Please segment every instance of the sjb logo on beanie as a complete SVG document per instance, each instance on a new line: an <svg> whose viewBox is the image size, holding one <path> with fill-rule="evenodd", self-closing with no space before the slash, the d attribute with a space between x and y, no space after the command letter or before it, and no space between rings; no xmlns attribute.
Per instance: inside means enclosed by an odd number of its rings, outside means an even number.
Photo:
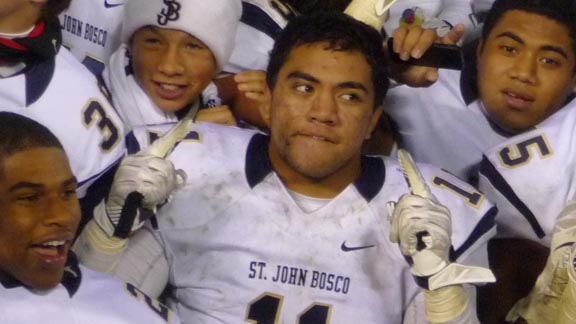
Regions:
<svg viewBox="0 0 576 324"><path fill-rule="evenodd" d="M171 29L185 32L201 41L210 49L217 63L217 69L221 70L224 64L228 61L235 43L236 29L242 13L242 0L125 0L124 19L122 29L122 42L129 45L133 36L141 27L153 27Z"/></svg>
<svg viewBox="0 0 576 324"><path fill-rule="evenodd" d="M159 25L161 25L165 26L168 22L169 21L177 21L180 17L180 11L181 5L178 1L174 0L164 0L164 3L166 7L162 9L160 13L157 15L158 19L157 21Z"/></svg>

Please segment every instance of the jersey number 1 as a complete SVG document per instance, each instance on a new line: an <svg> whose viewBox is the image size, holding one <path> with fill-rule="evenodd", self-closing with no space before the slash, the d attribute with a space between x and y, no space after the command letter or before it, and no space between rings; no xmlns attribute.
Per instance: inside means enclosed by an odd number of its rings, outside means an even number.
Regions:
<svg viewBox="0 0 576 324"><path fill-rule="evenodd" d="M256 324L275 324L279 323L280 311L282 304L283 297L278 295L266 293L262 295L249 304L247 319L248 322ZM315 303L304 310L297 318L297 324L329 324L331 306L323 304Z"/></svg>

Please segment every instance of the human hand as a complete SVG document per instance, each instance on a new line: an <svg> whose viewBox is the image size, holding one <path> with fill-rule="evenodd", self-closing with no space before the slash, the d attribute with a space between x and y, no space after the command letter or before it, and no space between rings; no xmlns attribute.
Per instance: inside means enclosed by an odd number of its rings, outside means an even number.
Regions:
<svg viewBox="0 0 576 324"><path fill-rule="evenodd" d="M397 53L402 61L407 61L411 58L418 59L430 48L433 43L438 43L450 45L456 44L462 37L464 33L464 25L458 24L449 32L444 37L439 37L434 29L427 29L417 26L401 27L394 31L393 36L393 47L386 49L390 52ZM411 87L427 87L433 84L438 78L438 68L392 63L390 72L393 79L400 83L405 84Z"/></svg>

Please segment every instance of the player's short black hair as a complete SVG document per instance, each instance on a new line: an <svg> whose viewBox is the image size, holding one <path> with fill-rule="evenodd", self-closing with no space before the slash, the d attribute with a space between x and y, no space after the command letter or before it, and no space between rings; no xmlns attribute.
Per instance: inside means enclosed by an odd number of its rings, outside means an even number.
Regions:
<svg viewBox="0 0 576 324"><path fill-rule="evenodd" d="M576 55L576 0L495 0L485 19L481 36L485 41L494 27L506 13L513 10L517 10L539 15L555 21L565 26L568 30L572 39L572 46L574 54Z"/></svg>
<svg viewBox="0 0 576 324"><path fill-rule="evenodd" d="M269 87L273 89L276 83L279 72L293 49L300 46L322 42L327 42L329 45L327 49L335 51L358 51L362 53L372 70L372 78L375 94L374 103L375 107L381 105L389 87L388 72L388 61L382 45L382 36L373 28L342 13L319 13L317 14L301 16L291 20L280 34L270 54L270 58L267 70L266 80Z"/></svg>
<svg viewBox="0 0 576 324"><path fill-rule="evenodd" d="M343 12L349 4L350 4L351 0L284 0L283 2L289 4L293 8L300 14L305 15L317 13L322 12Z"/></svg>
<svg viewBox="0 0 576 324"><path fill-rule="evenodd" d="M67 9L71 2L71 0L48 0L42 9L42 18L44 19L48 19L57 17L60 13Z"/></svg>
<svg viewBox="0 0 576 324"><path fill-rule="evenodd" d="M4 162L7 158L18 152L37 147L55 147L63 150L63 146L53 133L47 128L41 124L29 118L10 112L0 112L0 170L2 170ZM4 173L0 172L0 178Z"/></svg>

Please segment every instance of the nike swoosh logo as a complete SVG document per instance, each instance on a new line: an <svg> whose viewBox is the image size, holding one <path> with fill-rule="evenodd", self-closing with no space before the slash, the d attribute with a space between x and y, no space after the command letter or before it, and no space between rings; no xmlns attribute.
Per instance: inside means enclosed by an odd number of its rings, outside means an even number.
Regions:
<svg viewBox="0 0 576 324"><path fill-rule="evenodd" d="M114 4L112 4L108 3L108 0L105 0L104 3L105 8L111 8L120 6L124 5L124 3Z"/></svg>
<svg viewBox="0 0 576 324"><path fill-rule="evenodd" d="M349 252L361 250L370 248L375 247L375 245L371 245L355 247L350 247L346 245L346 241L344 241L341 246L341 250L345 252Z"/></svg>

